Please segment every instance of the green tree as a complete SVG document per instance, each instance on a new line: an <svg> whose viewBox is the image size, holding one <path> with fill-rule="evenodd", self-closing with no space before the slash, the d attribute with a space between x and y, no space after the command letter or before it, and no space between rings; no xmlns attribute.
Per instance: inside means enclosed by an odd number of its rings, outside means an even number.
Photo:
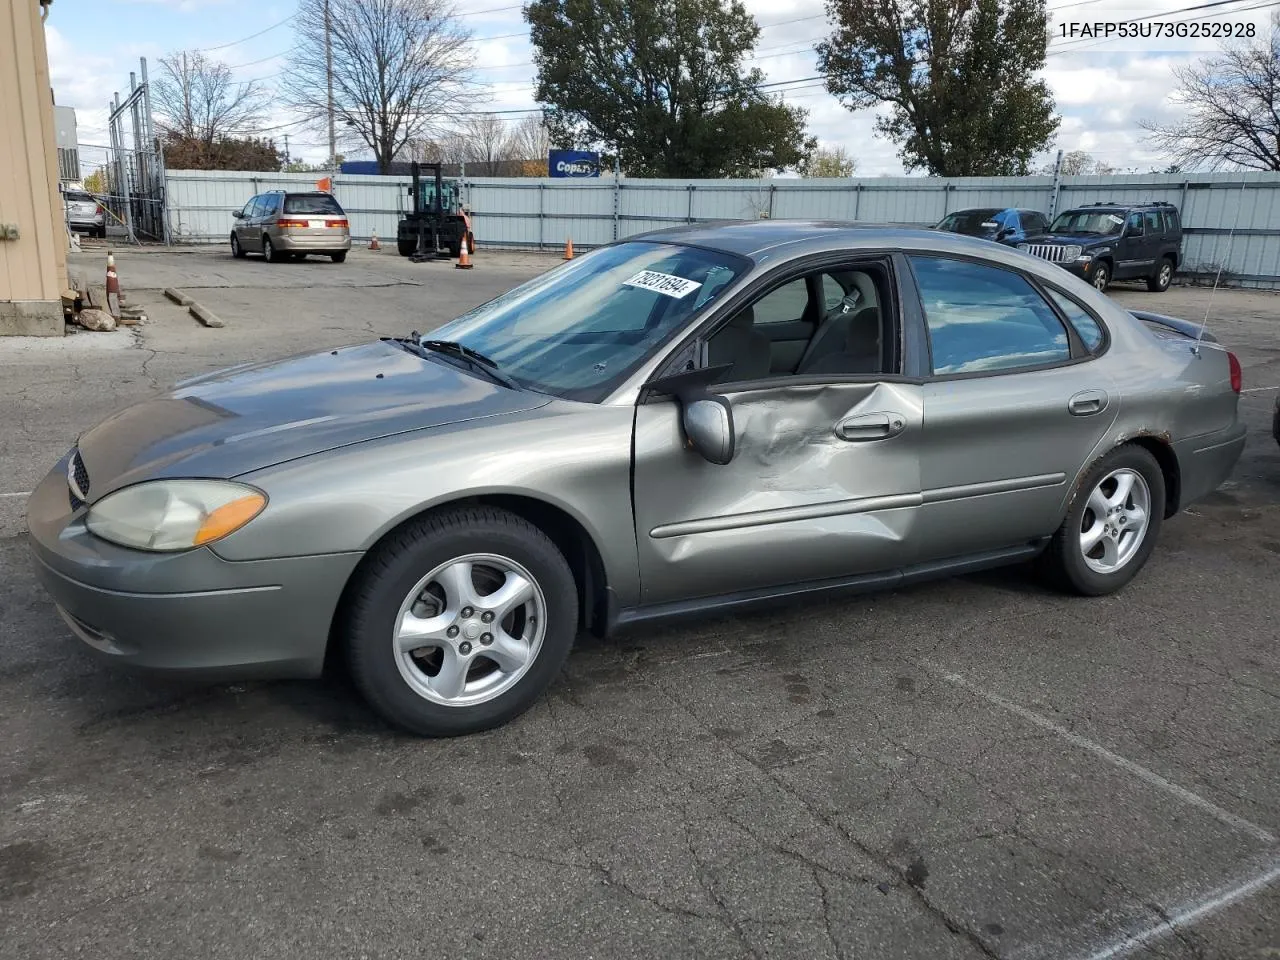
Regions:
<svg viewBox="0 0 1280 960"><path fill-rule="evenodd" d="M738 0L534 0L524 11L530 26L538 81L536 99L545 106L553 143L616 150L623 170L630 175L681 177L754 176L799 165L815 144L805 133L806 111L772 99L760 88L765 76L758 69L744 70L742 59L755 47L760 27Z"/></svg>
<svg viewBox="0 0 1280 960"><path fill-rule="evenodd" d="M845 178L853 176L857 168L856 159L850 155L844 146L837 146L830 148L822 148L813 152L802 165L803 176L814 178Z"/></svg>
<svg viewBox="0 0 1280 960"><path fill-rule="evenodd" d="M819 68L826 78L828 90L853 111L888 104L891 111L877 119L877 129L898 144L902 161L907 170L922 169L939 176L1025 175L1032 157L1052 138L1060 122L1047 84L1034 75L1045 63L1049 24L1044 0L828 0L828 11L836 27L829 39L818 46Z"/></svg>

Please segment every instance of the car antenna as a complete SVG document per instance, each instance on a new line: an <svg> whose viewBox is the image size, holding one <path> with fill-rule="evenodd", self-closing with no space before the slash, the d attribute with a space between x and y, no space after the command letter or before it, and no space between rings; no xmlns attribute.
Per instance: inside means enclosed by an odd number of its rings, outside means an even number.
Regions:
<svg viewBox="0 0 1280 960"><path fill-rule="evenodd" d="M1223 267L1223 261L1220 260L1201 326L1191 353L1199 356L1200 348L1211 310L1214 297L1218 288ZM1241 189L1236 218L1228 234L1228 246L1224 259L1230 256L1233 244L1234 234L1243 210L1245 193L1247 181L1242 178Z"/></svg>

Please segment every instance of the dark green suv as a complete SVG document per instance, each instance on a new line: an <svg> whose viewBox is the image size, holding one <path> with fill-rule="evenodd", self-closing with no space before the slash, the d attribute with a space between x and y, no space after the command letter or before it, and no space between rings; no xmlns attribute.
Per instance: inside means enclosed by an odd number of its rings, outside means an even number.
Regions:
<svg viewBox="0 0 1280 960"><path fill-rule="evenodd" d="M1104 202L1074 208L1057 215L1046 234L1018 245L1018 249L1057 264L1090 282L1097 290L1105 290L1112 280L1145 279L1149 290L1160 293L1166 290L1181 262L1182 227L1178 209L1168 202L1126 204Z"/></svg>

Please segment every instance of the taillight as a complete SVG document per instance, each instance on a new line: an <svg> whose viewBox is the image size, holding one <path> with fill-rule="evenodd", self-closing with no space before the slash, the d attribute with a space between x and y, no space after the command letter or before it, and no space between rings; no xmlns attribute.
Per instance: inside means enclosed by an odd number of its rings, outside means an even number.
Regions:
<svg viewBox="0 0 1280 960"><path fill-rule="evenodd" d="M278 219L276 224L279 228L286 229L294 228L305 229L309 228L309 222L305 220Z"/></svg>
<svg viewBox="0 0 1280 960"><path fill-rule="evenodd" d="M1242 389L1242 368L1236 356L1228 350L1227 355L1229 364L1230 380L1232 390L1237 393L1240 393Z"/></svg>
<svg viewBox="0 0 1280 960"><path fill-rule="evenodd" d="M105 211L103 206L101 204L97 204L95 212L95 216L100 215L104 215Z"/></svg>
<svg viewBox="0 0 1280 960"><path fill-rule="evenodd" d="M325 226L328 228L342 228L344 229L348 228L348 219L331 219L325 221Z"/></svg>

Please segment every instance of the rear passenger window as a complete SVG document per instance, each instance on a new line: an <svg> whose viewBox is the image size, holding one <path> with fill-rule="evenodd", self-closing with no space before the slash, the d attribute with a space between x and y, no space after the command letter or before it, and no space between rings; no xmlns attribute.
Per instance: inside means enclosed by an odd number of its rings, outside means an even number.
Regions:
<svg viewBox="0 0 1280 960"><path fill-rule="evenodd" d="M930 257L911 257L925 314L935 375L1010 370L1070 360L1070 347L1066 329L1052 308L1024 277L1010 271L964 261Z"/></svg>
<svg viewBox="0 0 1280 960"><path fill-rule="evenodd" d="M1163 233L1163 227L1160 212L1156 210L1144 212L1145 226L1145 231L1147 235L1159 235Z"/></svg>
<svg viewBox="0 0 1280 960"><path fill-rule="evenodd" d="M1078 304L1055 290L1050 289L1049 293L1052 299L1066 317L1090 353L1094 353L1101 345L1104 339L1104 335L1097 321Z"/></svg>

